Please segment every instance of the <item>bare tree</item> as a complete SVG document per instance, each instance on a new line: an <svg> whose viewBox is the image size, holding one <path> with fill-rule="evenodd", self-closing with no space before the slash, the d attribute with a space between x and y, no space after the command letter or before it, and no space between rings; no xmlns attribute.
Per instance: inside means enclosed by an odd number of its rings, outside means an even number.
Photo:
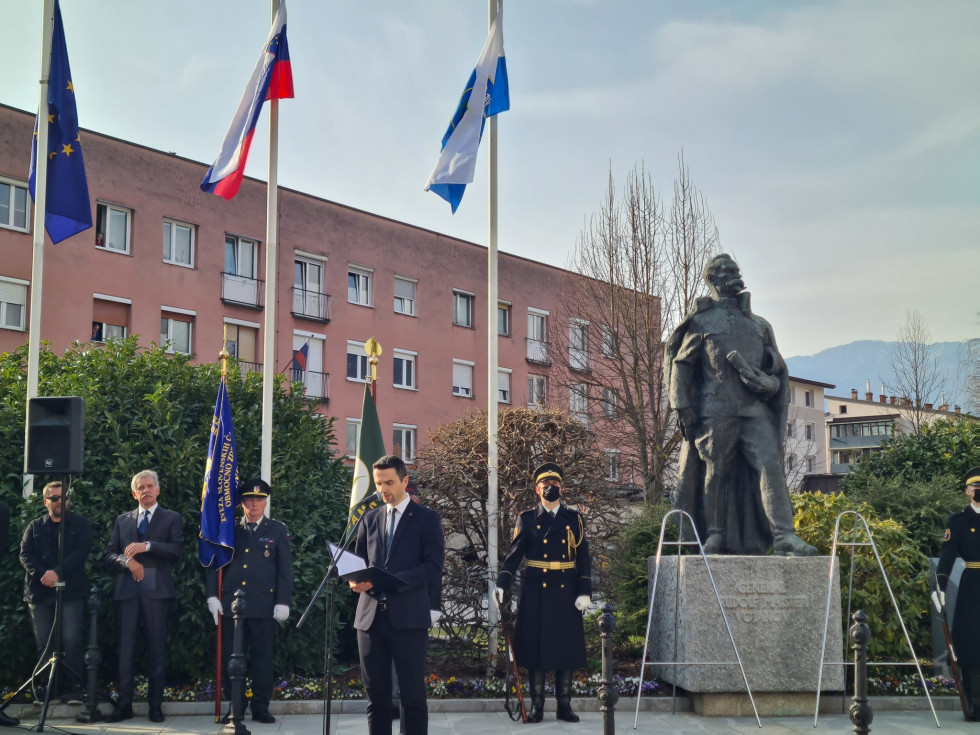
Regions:
<svg viewBox="0 0 980 735"><path fill-rule="evenodd" d="M693 307L697 297L706 294L702 274L705 263L719 251L718 231L703 196L694 184L681 153L670 206L666 209L643 163L633 169L627 177L624 193L618 197L611 169L605 196L580 236L570 267L577 275L569 277L561 290L555 316L549 326L553 369L551 379L560 396L564 388L571 414L590 427L606 450L615 450L621 479L642 483L645 501L652 504L669 489L679 435L668 409L662 359L664 340Z"/></svg>
<svg viewBox="0 0 980 735"><path fill-rule="evenodd" d="M960 356L958 368L958 374L962 384L968 411L976 416L980 411L980 338L973 338L962 343L959 350Z"/></svg>
<svg viewBox="0 0 980 735"><path fill-rule="evenodd" d="M949 373L942 369L939 358L935 353L931 340L931 334L923 316L917 309L907 312L905 322L898 332L897 340L889 360L889 366L892 372L891 381L883 380L887 390L903 399L904 407L903 413L910 424L912 432L918 436L927 414L926 403L937 403L944 392Z"/></svg>
<svg viewBox="0 0 980 735"><path fill-rule="evenodd" d="M796 406L790 405L788 411L786 436L784 446L784 474L787 486L792 492L797 492L802 484L804 477L812 472L807 466L809 458L816 461L816 438L814 433L816 428L813 424L809 424Z"/></svg>

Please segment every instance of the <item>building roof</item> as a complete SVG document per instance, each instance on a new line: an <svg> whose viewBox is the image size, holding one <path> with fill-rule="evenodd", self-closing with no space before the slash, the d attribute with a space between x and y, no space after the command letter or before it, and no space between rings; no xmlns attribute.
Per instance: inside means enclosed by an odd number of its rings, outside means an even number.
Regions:
<svg viewBox="0 0 980 735"><path fill-rule="evenodd" d="M796 377L791 375L789 378L790 381L831 389L836 388L836 385L813 380Z"/></svg>

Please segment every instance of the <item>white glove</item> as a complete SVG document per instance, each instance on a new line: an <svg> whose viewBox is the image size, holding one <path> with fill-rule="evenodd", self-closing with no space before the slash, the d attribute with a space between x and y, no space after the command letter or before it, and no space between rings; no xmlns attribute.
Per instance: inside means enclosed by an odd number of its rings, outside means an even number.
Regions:
<svg viewBox="0 0 980 735"><path fill-rule="evenodd" d="M215 625L217 625L219 616L223 614L223 608L220 600L216 597L208 597L207 602L208 608L214 619Z"/></svg>
<svg viewBox="0 0 980 735"><path fill-rule="evenodd" d="M936 590L932 592L931 597L933 603L937 610L937 612L942 613L943 609L945 606L945 593L940 590Z"/></svg>
<svg viewBox="0 0 980 735"><path fill-rule="evenodd" d="M506 592L503 588L499 587L495 587L495 597L499 605L504 605L504 599Z"/></svg>
<svg viewBox="0 0 980 735"><path fill-rule="evenodd" d="M589 606L591 602L591 597L587 595L579 595L575 600L574 605L578 611L582 611L586 610Z"/></svg>
<svg viewBox="0 0 980 735"><path fill-rule="evenodd" d="M273 618L278 622L285 622L289 616L289 606L285 605L278 604L274 606L273 614Z"/></svg>
<svg viewBox="0 0 980 735"><path fill-rule="evenodd" d="M434 627L438 623L442 616L441 611L437 610L430 610L430 627Z"/></svg>

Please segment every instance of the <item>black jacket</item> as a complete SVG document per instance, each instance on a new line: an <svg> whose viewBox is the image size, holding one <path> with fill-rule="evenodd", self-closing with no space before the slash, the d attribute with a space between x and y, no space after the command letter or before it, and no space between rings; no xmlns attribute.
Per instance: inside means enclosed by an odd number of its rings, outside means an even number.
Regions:
<svg viewBox="0 0 980 735"><path fill-rule="evenodd" d="M45 514L31 522L25 531L20 548L20 561L25 570L24 601L35 604L54 598L54 589L41 584L40 579L48 569L57 569L58 559L58 539L61 525L52 521L49 515ZM81 515L68 511L62 522L66 524L62 578L65 582L63 599L85 598L88 589L85 565L91 551L93 541L90 523Z"/></svg>

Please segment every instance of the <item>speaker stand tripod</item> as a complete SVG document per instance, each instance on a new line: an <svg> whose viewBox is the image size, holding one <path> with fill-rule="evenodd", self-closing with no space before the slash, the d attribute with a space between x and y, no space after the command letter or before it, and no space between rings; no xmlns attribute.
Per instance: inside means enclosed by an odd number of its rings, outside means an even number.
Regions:
<svg viewBox="0 0 980 735"><path fill-rule="evenodd" d="M55 610L47 645L38 661L32 674L0 708L0 713L24 691L29 689L33 690L35 680L47 670L48 676L46 690L36 731L42 734L53 691L58 682L58 676L65 663L62 641L63 595L65 584L62 573L64 557L65 529L67 522L70 505L68 501L68 492L70 484L70 475L65 474L62 483L62 516L58 532L58 559L56 569L59 581L55 584Z"/></svg>

